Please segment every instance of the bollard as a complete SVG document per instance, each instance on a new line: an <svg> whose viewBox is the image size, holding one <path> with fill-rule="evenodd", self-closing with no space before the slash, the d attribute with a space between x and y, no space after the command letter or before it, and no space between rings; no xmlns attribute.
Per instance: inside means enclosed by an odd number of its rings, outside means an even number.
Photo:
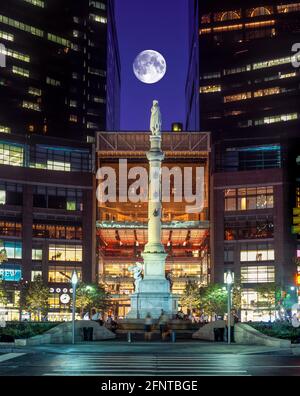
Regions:
<svg viewBox="0 0 300 396"><path fill-rule="evenodd" d="M128 344L129 343L131 343L131 332L128 332L127 337Z"/></svg>
<svg viewBox="0 0 300 396"><path fill-rule="evenodd" d="M173 344L174 343L176 342L176 332L173 330L171 334L171 338Z"/></svg>

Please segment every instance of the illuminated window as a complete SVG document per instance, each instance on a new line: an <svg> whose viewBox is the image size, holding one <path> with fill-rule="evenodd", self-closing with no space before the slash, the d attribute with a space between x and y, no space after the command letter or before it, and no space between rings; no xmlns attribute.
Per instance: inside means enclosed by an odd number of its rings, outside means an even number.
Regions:
<svg viewBox="0 0 300 396"><path fill-rule="evenodd" d="M227 241L237 240L256 239L270 239L274 238L274 222L272 216L256 216L255 218L251 217L247 217L231 219L226 219L224 227L224 240Z"/></svg>
<svg viewBox="0 0 300 396"><path fill-rule="evenodd" d="M22 224L20 223L9 221L0 221L0 235L4 236L21 237L22 235ZM5 193L5 201L2 203L5 204L6 202L6 191L1 191Z"/></svg>
<svg viewBox="0 0 300 396"><path fill-rule="evenodd" d="M6 48L2 46L0 46L0 53L7 56L7 57L11 57L18 60L29 63L30 62L30 58L29 56L13 50Z"/></svg>
<svg viewBox="0 0 300 396"><path fill-rule="evenodd" d="M272 59L270 60L257 63L253 64L253 70L255 70L265 68L273 67L285 64L288 64L292 62L292 58L290 55L289 57L285 57L276 59Z"/></svg>
<svg viewBox="0 0 300 396"><path fill-rule="evenodd" d="M102 10L106 10L106 5L103 3L98 1L90 0L89 3L89 5L98 9Z"/></svg>
<svg viewBox="0 0 300 396"><path fill-rule="evenodd" d="M6 203L6 191L0 190L0 205L5 205Z"/></svg>
<svg viewBox="0 0 300 396"><path fill-rule="evenodd" d="M224 71L224 75L238 74L239 73L250 71L252 70L251 67L251 65L249 65L245 66L236 68L226 69Z"/></svg>
<svg viewBox="0 0 300 396"><path fill-rule="evenodd" d="M15 145L3 143L0 142L0 164L4 165L19 166L23 166L24 160L24 151L23 147L22 147Z"/></svg>
<svg viewBox="0 0 300 396"><path fill-rule="evenodd" d="M265 244L242 244L242 248L240 254L240 261L243 262L251 262L270 261L274 261L275 259L275 252L274 247L270 244Z"/></svg>
<svg viewBox="0 0 300 396"><path fill-rule="evenodd" d="M8 25L17 29L22 30L31 34L34 35L41 37L44 37L44 32L41 30L32 26L24 24L24 23L7 17L2 15L0 15L0 23L2 23Z"/></svg>
<svg viewBox="0 0 300 396"><path fill-rule="evenodd" d="M33 270L32 272L31 270L31 280L32 282L36 279L35 278L39 276L40 277L42 277L42 271Z"/></svg>
<svg viewBox="0 0 300 396"><path fill-rule="evenodd" d="M68 48L72 47L71 46L71 42L68 40L62 37L49 33L47 35L48 40L54 42Z"/></svg>
<svg viewBox="0 0 300 396"><path fill-rule="evenodd" d="M43 257L43 253L42 249L32 249L32 260L36 260L41 261Z"/></svg>
<svg viewBox="0 0 300 396"><path fill-rule="evenodd" d="M204 73L200 78L200 80L205 79L203 80L210 79L216 79L221 78L221 73L219 72L214 72L212 73Z"/></svg>
<svg viewBox="0 0 300 396"><path fill-rule="evenodd" d="M281 92L280 88L278 87L273 87L275 88L262 89L254 92L254 97L261 97L271 95L280 94Z"/></svg>
<svg viewBox="0 0 300 396"><path fill-rule="evenodd" d="M6 126L0 125L0 133L11 133L11 128Z"/></svg>
<svg viewBox="0 0 300 396"><path fill-rule="evenodd" d="M285 122L296 120L299 118L298 113L289 113L291 114L273 115L275 116L264 117L263 119L255 120L255 125L272 124L274 123Z"/></svg>
<svg viewBox="0 0 300 396"><path fill-rule="evenodd" d="M221 90L221 86L219 85L211 85L209 86L204 86L200 87L200 93L205 93L203 94L209 93L220 92Z"/></svg>
<svg viewBox="0 0 300 396"><path fill-rule="evenodd" d="M241 282L244 283L274 283L275 281L275 267L273 266L250 266L246 267L241 267Z"/></svg>
<svg viewBox="0 0 300 396"><path fill-rule="evenodd" d="M76 202L74 201L67 201L67 210L70 211L76 211Z"/></svg>
<svg viewBox="0 0 300 396"><path fill-rule="evenodd" d="M29 78L30 77L30 73L29 70L15 66L13 66L12 71L15 74L19 75L23 77Z"/></svg>
<svg viewBox="0 0 300 396"><path fill-rule="evenodd" d="M244 100L251 99L252 95L252 93L250 92L243 92L238 94L226 96L224 98L224 103L226 103L238 101Z"/></svg>
<svg viewBox="0 0 300 396"><path fill-rule="evenodd" d="M90 67L88 67L88 73L94 75L103 76L101 77L106 77L106 71L103 70Z"/></svg>
<svg viewBox="0 0 300 396"><path fill-rule="evenodd" d="M75 115L70 115L69 119L72 123L73 122L77 123L78 121L78 117Z"/></svg>
<svg viewBox="0 0 300 396"><path fill-rule="evenodd" d="M0 31L0 39L6 40L9 41L14 41L14 35L11 34L3 31Z"/></svg>
<svg viewBox="0 0 300 396"><path fill-rule="evenodd" d="M41 89L36 88L32 87L30 87L28 88L28 92L30 95L37 96L41 96L42 94L42 93Z"/></svg>
<svg viewBox="0 0 300 396"><path fill-rule="evenodd" d="M43 8L45 7L44 1L40 0L23 0L26 2L38 7Z"/></svg>
<svg viewBox="0 0 300 396"><path fill-rule="evenodd" d="M271 9L264 7L258 7L252 10L250 15L251 17L255 17L262 16L271 15L272 12Z"/></svg>
<svg viewBox="0 0 300 396"><path fill-rule="evenodd" d="M290 4L282 5L277 6L278 13L283 13L296 12L300 11L300 3L294 3Z"/></svg>
<svg viewBox="0 0 300 396"><path fill-rule="evenodd" d="M23 101L22 106L23 108L36 111L41 111L40 105L36 103L27 101Z"/></svg>
<svg viewBox="0 0 300 396"><path fill-rule="evenodd" d="M82 270L80 267L62 266L49 266L48 278L48 282L53 283L67 283L69 284L74 270L76 269L77 275L80 281L82 278Z"/></svg>
<svg viewBox="0 0 300 396"><path fill-rule="evenodd" d="M242 188L238 189L229 189L224 191L225 203L225 211L248 210L269 209L274 207L274 193L272 185L267 187Z"/></svg>
<svg viewBox="0 0 300 396"><path fill-rule="evenodd" d="M239 11L226 11L228 12L221 13L220 21L227 21L231 20L240 19L241 17L241 15ZM215 19L218 20L220 19Z"/></svg>
<svg viewBox="0 0 300 396"><path fill-rule="evenodd" d="M22 259L22 243L20 242L14 242L4 241L4 247L6 251L7 257L9 259Z"/></svg>
<svg viewBox="0 0 300 396"><path fill-rule="evenodd" d="M69 163L48 160L47 163L47 168L48 170L61 171L66 171L70 172L71 170L71 164Z"/></svg>
<svg viewBox="0 0 300 396"><path fill-rule="evenodd" d="M61 86L61 82L55 79L48 77L46 79L46 83L53 86Z"/></svg>
<svg viewBox="0 0 300 396"><path fill-rule="evenodd" d="M90 14L90 19L96 22L104 24L107 24L107 18L104 17L99 15L94 14Z"/></svg>
<svg viewBox="0 0 300 396"><path fill-rule="evenodd" d="M80 245L49 245L49 261L64 261L81 262L82 260L82 246Z"/></svg>

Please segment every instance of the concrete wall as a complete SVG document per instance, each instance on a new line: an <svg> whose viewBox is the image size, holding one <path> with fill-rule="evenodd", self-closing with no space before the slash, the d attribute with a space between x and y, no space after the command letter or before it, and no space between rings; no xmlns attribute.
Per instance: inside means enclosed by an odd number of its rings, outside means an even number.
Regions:
<svg viewBox="0 0 300 396"><path fill-rule="evenodd" d="M72 342L72 322L65 322L55 327L43 334L24 340L15 340L15 345L22 346L30 345L55 344L67 344ZM93 341L97 341L104 340L113 339L117 336L106 328L93 321L75 321L75 342L81 342L84 340L83 335L83 327L93 327Z"/></svg>

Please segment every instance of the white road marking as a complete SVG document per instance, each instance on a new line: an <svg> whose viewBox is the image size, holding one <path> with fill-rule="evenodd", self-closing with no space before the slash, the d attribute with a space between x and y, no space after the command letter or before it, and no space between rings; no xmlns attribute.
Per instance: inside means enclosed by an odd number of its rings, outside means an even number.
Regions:
<svg viewBox="0 0 300 396"><path fill-rule="evenodd" d="M26 355L26 353L10 353L0 356L0 362L8 361L9 360L14 359L21 356Z"/></svg>

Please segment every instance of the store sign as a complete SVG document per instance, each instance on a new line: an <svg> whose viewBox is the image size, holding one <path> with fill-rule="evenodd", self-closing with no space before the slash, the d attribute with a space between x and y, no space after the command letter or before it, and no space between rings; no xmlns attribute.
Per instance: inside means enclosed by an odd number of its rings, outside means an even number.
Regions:
<svg viewBox="0 0 300 396"><path fill-rule="evenodd" d="M0 266L0 280L7 281L15 282L19 282L22 278L22 272L20 267L12 265L11 266L7 265L5 266Z"/></svg>

